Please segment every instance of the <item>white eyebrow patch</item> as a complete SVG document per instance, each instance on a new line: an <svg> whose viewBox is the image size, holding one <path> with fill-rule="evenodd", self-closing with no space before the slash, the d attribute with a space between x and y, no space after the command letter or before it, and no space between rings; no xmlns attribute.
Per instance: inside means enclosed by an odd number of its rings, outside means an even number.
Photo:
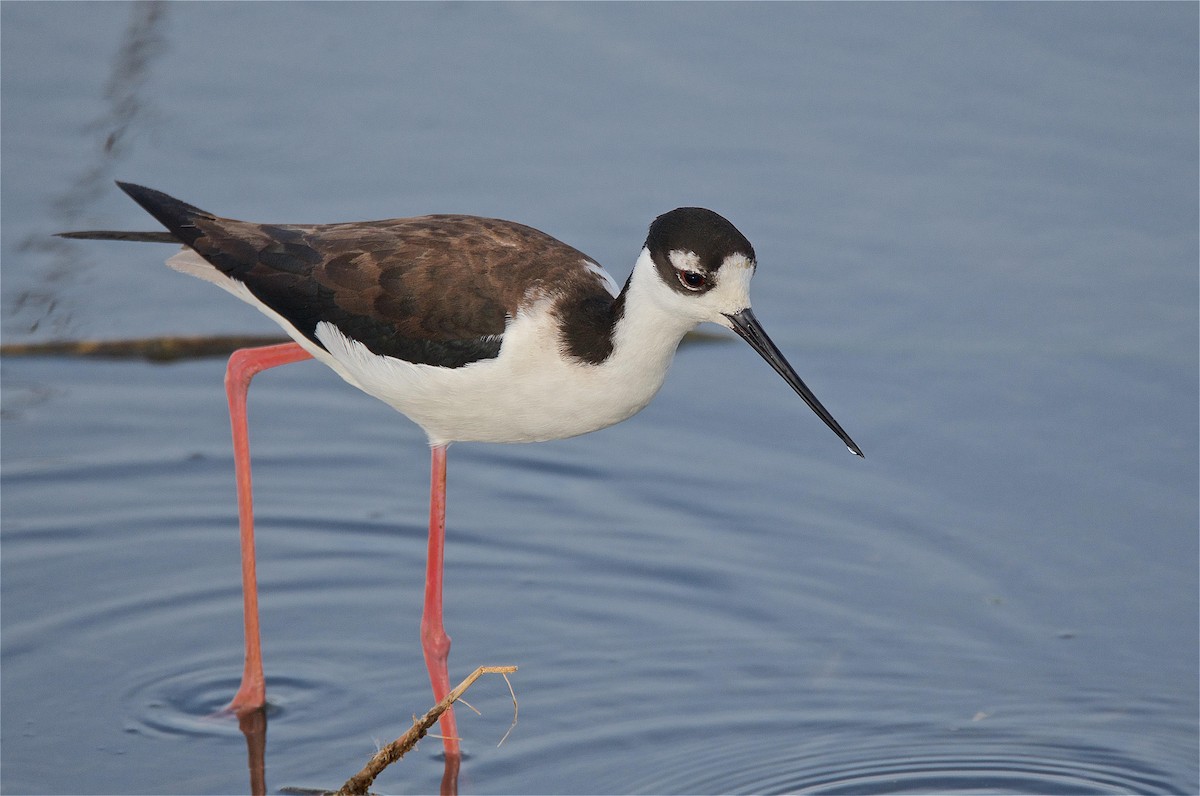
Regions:
<svg viewBox="0 0 1200 796"><path fill-rule="evenodd" d="M721 269L749 269L753 270L756 266L755 261L739 253L735 253L728 256L723 260Z"/></svg>
<svg viewBox="0 0 1200 796"><path fill-rule="evenodd" d="M679 271L700 271L700 258L695 252L683 250L673 250L668 253L668 260L675 269Z"/></svg>

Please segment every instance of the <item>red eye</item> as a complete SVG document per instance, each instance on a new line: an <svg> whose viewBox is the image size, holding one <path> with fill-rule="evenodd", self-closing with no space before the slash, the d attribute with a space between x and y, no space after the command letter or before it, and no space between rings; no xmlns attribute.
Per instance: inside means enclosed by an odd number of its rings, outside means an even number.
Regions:
<svg viewBox="0 0 1200 796"><path fill-rule="evenodd" d="M691 290L697 290L705 286L707 282L707 277L701 272L681 270L677 272L680 282L686 287Z"/></svg>

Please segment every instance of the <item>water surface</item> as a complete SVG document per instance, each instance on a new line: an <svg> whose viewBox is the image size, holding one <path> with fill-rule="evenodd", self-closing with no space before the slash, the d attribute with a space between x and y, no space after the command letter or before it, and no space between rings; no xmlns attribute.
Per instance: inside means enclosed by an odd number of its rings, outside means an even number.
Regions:
<svg viewBox="0 0 1200 796"><path fill-rule="evenodd" d="M733 337L684 346L657 401L630 422L583 438L533 446L456 445L451 449L446 608L453 680L484 664L514 664L521 720L501 747L513 710L502 680L481 679L467 697L484 715L460 711L463 792L1033 792L1042 793L1197 791L1197 10L1195 5L466 5L184 4L161 7L112 4L3 4L3 330L5 342L271 331L271 323L217 290L164 269L161 248L50 241L59 228L154 226L108 180L142 181L216 212L266 221L327 221L444 211L513 217L568 240L625 278L652 217L677 205L709 205L737 223L759 252L754 308L782 350L868 455L857 461L751 351ZM11 793L224 793L250 790L246 739L235 722L214 715L235 689L242 659L236 513L220 359L176 363L15 357L3 359L2 709L0 787ZM260 581L269 700L264 752L267 789L337 787L431 702L418 642L428 475L425 441L413 425L312 362L264 374L251 392ZM380 791L432 791L442 780L437 741L427 741L378 781Z"/></svg>

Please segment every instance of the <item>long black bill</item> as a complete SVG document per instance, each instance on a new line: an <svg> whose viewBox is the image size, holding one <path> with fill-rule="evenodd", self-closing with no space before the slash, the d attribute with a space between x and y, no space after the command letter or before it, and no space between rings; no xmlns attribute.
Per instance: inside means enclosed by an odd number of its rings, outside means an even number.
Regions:
<svg viewBox="0 0 1200 796"><path fill-rule="evenodd" d="M852 453L860 457L865 455L795 372L767 335L749 307L739 312L726 314L735 331L754 348L795 391L808 405L841 439Z"/></svg>

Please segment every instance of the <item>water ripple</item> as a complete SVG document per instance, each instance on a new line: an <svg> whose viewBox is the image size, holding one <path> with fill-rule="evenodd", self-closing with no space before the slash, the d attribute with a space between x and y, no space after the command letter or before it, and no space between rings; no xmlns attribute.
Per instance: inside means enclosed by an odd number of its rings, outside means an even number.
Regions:
<svg viewBox="0 0 1200 796"><path fill-rule="evenodd" d="M725 743L708 751L699 765L696 758L664 763L659 779L637 785L637 790L652 792L728 792L833 794L890 793L975 793L1100 794L1178 792L1179 785L1149 764L1112 749L1054 741L1040 741L992 735L984 737L919 737L908 728L905 741L862 742L861 735L826 738L817 749L804 742L772 755L761 742Z"/></svg>
<svg viewBox="0 0 1200 796"><path fill-rule="evenodd" d="M930 754L900 747L887 753L880 749L870 760L861 760L850 754L839 760L828 760L802 773L802 779L767 788L772 792L792 791L806 793L843 794L867 792L906 793L925 792L1079 794L1145 792L1171 790L1158 774L1112 751L1092 747L1050 746L1032 749L1023 755L1016 743L1011 751L1004 752Z"/></svg>
<svg viewBox="0 0 1200 796"><path fill-rule="evenodd" d="M239 726L234 716L223 710L238 687L240 671L223 660L213 660L210 664L182 669L176 668L142 680L127 691L122 701L133 713L125 725L125 732L153 737L180 736L233 736L239 734ZM266 713L270 720L281 718L289 712L311 703L335 702L344 695L325 667L308 671L302 664L290 666L287 676L269 676L269 699Z"/></svg>

